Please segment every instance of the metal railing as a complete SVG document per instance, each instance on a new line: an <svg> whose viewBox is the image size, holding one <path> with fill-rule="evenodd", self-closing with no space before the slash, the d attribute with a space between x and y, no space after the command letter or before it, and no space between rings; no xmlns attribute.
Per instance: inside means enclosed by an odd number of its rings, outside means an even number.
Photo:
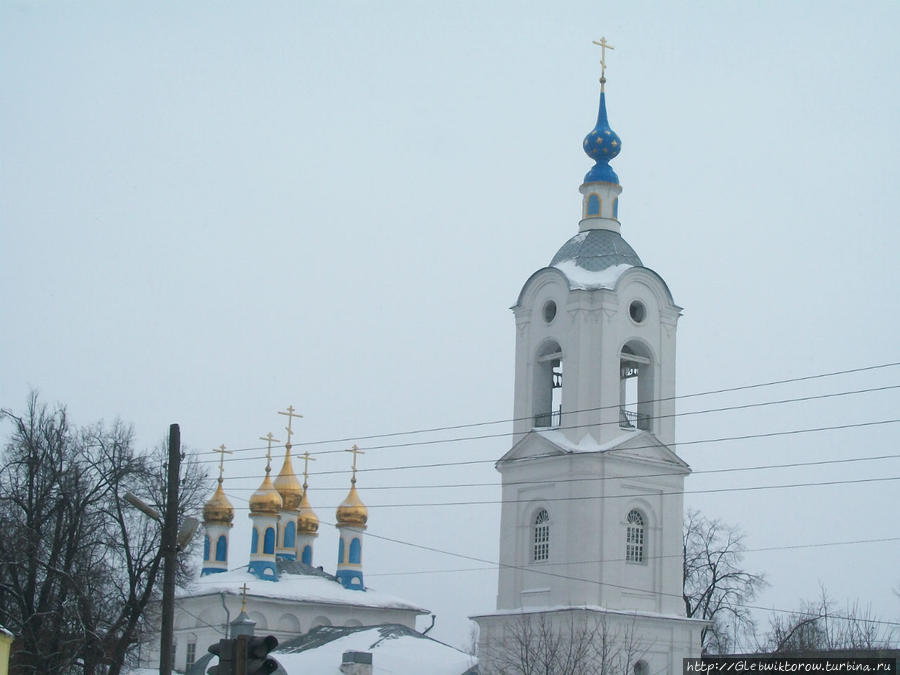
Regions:
<svg viewBox="0 0 900 675"><path fill-rule="evenodd" d="M634 411L625 409L624 407L620 407L619 412L619 427L625 429L636 429L649 430L650 426L651 416Z"/></svg>
<svg viewBox="0 0 900 675"><path fill-rule="evenodd" d="M549 428L558 427L561 425L562 413L562 406L560 406L558 410L534 415L534 428Z"/></svg>

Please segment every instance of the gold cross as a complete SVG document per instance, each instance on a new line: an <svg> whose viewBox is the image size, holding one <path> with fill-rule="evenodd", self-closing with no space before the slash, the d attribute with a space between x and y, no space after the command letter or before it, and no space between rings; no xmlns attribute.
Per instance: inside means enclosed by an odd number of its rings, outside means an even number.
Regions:
<svg viewBox="0 0 900 675"><path fill-rule="evenodd" d="M311 456L308 450L302 455L304 462L304 482L303 486L305 492L308 486L308 461L316 461L316 458Z"/></svg>
<svg viewBox="0 0 900 675"><path fill-rule="evenodd" d="M224 462L224 454L233 454L233 451L226 450L226 447L223 443L219 448L213 449L212 452L220 454L219 478L218 479L219 484L222 484L223 480Z"/></svg>
<svg viewBox="0 0 900 675"><path fill-rule="evenodd" d="M241 586L242 606L242 612L246 612L246 594L249 589L248 588L245 581Z"/></svg>
<svg viewBox="0 0 900 675"><path fill-rule="evenodd" d="M360 450L357 445L354 444L351 449L347 449L344 451L353 453L352 476L351 483L355 485L356 481L356 476L357 466L356 468L357 456L359 454L365 454L364 451Z"/></svg>
<svg viewBox="0 0 900 675"><path fill-rule="evenodd" d="M606 70L605 53L606 49L615 49L607 41L605 37L602 37L600 41L592 41L592 43L601 47L601 83L605 83L605 68Z"/></svg>
<svg viewBox="0 0 900 675"><path fill-rule="evenodd" d="M286 443L289 450L290 447L292 434L292 419L296 417L296 418L300 418L304 417L300 414L295 414L295 410L292 405L289 405L285 411L279 411L278 414L284 415L288 417L288 425L285 429L288 435Z"/></svg>
<svg viewBox="0 0 900 675"><path fill-rule="evenodd" d="M266 472L267 476L270 472L271 468L270 464L271 460L271 448L273 442L277 443L280 442L279 440L274 438L273 434L270 432L265 436L258 439L267 441L267 449L266 460L267 458Z"/></svg>

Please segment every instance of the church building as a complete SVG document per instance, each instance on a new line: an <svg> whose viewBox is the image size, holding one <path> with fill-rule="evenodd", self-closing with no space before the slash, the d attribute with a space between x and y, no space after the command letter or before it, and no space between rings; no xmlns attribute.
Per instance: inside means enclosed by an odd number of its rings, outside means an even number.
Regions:
<svg viewBox="0 0 900 675"><path fill-rule="evenodd" d="M546 266L536 271L525 283L513 308L516 330L513 445L496 463L502 485L499 581L495 613L472 617L480 625L479 662L482 674L498 672L517 664L525 642L537 652L553 635L584 651L587 658L616 672L681 673L682 658L699 656L702 621L685 618L682 596L682 490L690 468L674 451L675 369L676 326L681 312L662 276L646 266L622 236L619 215L620 180L609 163L621 150L620 139L608 123L605 90L605 49L610 48L604 39L598 119L582 146L594 163L579 188L584 200L577 233L562 245Z"/></svg>
<svg viewBox="0 0 900 675"><path fill-rule="evenodd" d="M186 672L207 653L207 648L234 630L234 619L240 617L257 635L273 634L281 643L288 643L320 626L351 627L389 625L415 630L416 618L429 613L426 609L365 586L363 574L363 537L369 514L356 489L356 458L359 448L353 447L353 469L349 492L335 513L339 536L335 574L326 572L316 558L315 543L320 522L308 498L308 452L304 454L304 481L302 486L294 472L291 453L292 419L298 416L290 406L281 414L288 416L287 439L282 467L274 482L270 476L273 443L280 443L271 433L261 439L267 442L265 477L248 502L252 527L250 541L238 545L249 546L249 564L238 567L228 565L233 542L229 540L235 512L223 489L224 455L228 453L224 446L217 450L220 454L218 486L204 507L203 558L200 578L176 595L173 662L176 672ZM150 643L140 662L149 666L159 662L158 644Z"/></svg>

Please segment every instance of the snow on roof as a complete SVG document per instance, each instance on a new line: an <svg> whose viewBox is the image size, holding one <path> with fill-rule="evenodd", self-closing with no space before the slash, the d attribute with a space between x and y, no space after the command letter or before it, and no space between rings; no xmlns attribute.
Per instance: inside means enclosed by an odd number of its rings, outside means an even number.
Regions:
<svg viewBox="0 0 900 675"><path fill-rule="evenodd" d="M547 430L535 430L535 433L543 437L561 449L568 452L581 453L603 452L617 447L640 434L647 434L642 430L623 430L623 433L608 442L601 444L596 441L589 432L580 441L574 442L567 438L563 432L558 430L549 429Z"/></svg>
<svg viewBox="0 0 900 675"><path fill-rule="evenodd" d="M570 611L586 611L618 615L629 617L642 617L654 619L677 620L688 622L699 622L706 623L705 619L691 618L676 614L655 612L644 610L611 609L596 605L554 605L556 606L535 607L501 610L469 617L473 619L481 617L527 615L536 613Z"/></svg>
<svg viewBox="0 0 900 675"><path fill-rule="evenodd" d="M589 290L601 288L608 289L614 289L617 281L622 274L634 266L629 264L617 264L598 271L592 271L578 265L575 260L570 259L561 261L553 265L565 275L569 281L571 289Z"/></svg>
<svg viewBox="0 0 900 675"><path fill-rule="evenodd" d="M275 581L263 580L248 572L247 566L201 577L185 589L179 589L176 594L179 599L220 593L240 595L242 585L246 583L248 597L268 598L313 603L349 605L412 611L418 614L428 614L427 610L394 596L379 592L369 587L364 591L346 589L332 576L317 570L297 563L293 565L279 565L279 579Z"/></svg>
<svg viewBox="0 0 900 675"><path fill-rule="evenodd" d="M319 626L303 636L280 645L272 654L287 673L313 673L325 675L339 675L343 653L347 651L368 652L372 654L373 675L418 675L424 672L434 675L462 675L475 665L477 659L470 655L399 624L384 624L379 626L343 627Z"/></svg>

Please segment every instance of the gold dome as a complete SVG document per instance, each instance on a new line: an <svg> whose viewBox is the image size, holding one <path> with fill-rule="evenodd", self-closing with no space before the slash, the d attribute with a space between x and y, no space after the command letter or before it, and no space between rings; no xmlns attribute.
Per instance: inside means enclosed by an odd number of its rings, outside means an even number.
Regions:
<svg viewBox="0 0 900 675"><path fill-rule="evenodd" d="M346 498L337 509L336 514L337 524L358 527L365 527L367 521L368 513L367 509L359 497L355 485L355 480Z"/></svg>
<svg viewBox="0 0 900 675"><path fill-rule="evenodd" d="M234 508L225 495L222 485L222 481L220 479L218 486L212 497L204 506L203 512L204 522L210 524L226 524L231 527L234 516Z"/></svg>
<svg viewBox="0 0 900 675"><path fill-rule="evenodd" d="M300 505L303 492L302 488L293 470L292 465L290 451L290 445L287 445L285 458L283 466L278 476L273 483L275 487L282 497L283 503L282 511L296 511Z"/></svg>
<svg viewBox="0 0 900 675"><path fill-rule="evenodd" d="M298 509L297 524L297 533L304 535L316 534L319 526L319 519L311 507L308 499L306 490L304 490L302 495L300 504Z"/></svg>
<svg viewBox="0 0 900 675"><path fill-rule="evenodd" d="M274 486L267 472L266 477L261 485L251 497L249 503L251 514L259 513L262 514L277 514L282 510L283 502L281 495Z"/></svg>

